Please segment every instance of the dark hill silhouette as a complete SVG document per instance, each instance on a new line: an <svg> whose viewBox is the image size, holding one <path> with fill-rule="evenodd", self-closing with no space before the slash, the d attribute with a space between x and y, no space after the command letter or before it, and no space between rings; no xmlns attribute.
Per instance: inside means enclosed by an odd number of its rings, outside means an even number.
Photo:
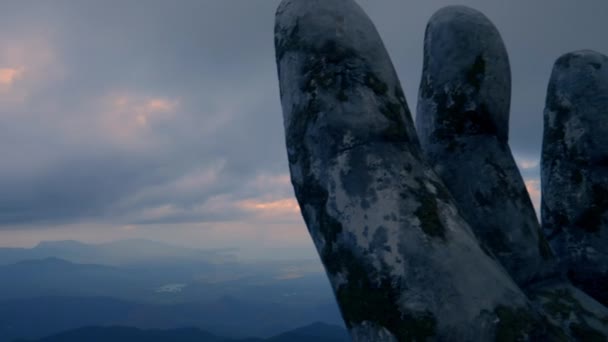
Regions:
<svg viewBox="0 0 608 342"><path fill-rule="evenodd" d="M135 328L118 326L100 327L86 327L64 332L36 340L18 340L14 342L79 342L83 341L92 342L163 342L167 341L178 342L307 342L311 341L320 342L349 342L350 338L345 330L339 327L317 322L267 339L250 338L246 339L233 339L221 337L196 328L187 328L168 330L143 330Z"/></svg>
<svg viewBox="0 0 608 342"><path fill-rule="evenodd" d="M345 330L339 327L318 322L293 330L268 339L265 341L272 342L306 342L310 341L345 342L350 341L350 338Z"/></svg>
<svg viewBox="0 0 608 342"><path fill-rule="evenodd" d="M328 316L327 311L309 312L279 304L259 302L226 296L209 302L197 302L162 305L140 303L107 297L41 297L0 301L0 342L8 342L18 338L35 339L88 326L126 326L144 329L175 329L181 327L197 327L220 336L235 338L256 337L269 337L277 334ZM321 324L310 330L295 331L298 335L309 336L313 332L321 331ZM332 324L336 320L324 320Z"/></svg>
<svg viewBox="0 0 608 342"><path fill-rule="evenodd" d="M181 342L219 342L230 341L195 328L189 328L170 330L143 330L129 327L113 326L111 327L86 327L57 334L37 340L15 340L21 342L29 341L46 342L78 342L82 341L95 342L104 342L108 341L119 342L137 342L141 341L152 342L162 342L166 341Z"/></svg>

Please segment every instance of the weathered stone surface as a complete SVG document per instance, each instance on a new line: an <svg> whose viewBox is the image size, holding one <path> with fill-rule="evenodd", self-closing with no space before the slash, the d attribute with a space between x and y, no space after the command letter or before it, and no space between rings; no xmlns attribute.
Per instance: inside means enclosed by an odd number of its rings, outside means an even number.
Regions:
<svg viewBox="0 0 608 342"><path fill-rule="evenodd" d="M275 29L275 44L287 147L292 183L305 221L331 282L344 318L355 341L407 341L428 339L470 341L498 340L503 341L532 339L547 335L546 325L531 308L526 297L495 259L483 251L468 225L459 214L452 197L434 171L424 162L405 98L390 59L374 26L353 0L284 0L278 8ZM493 112L500 113L500 105L488 104ZM503 117L494 126L507 127Z"/></svg>
<svg viewBox="0 0 608 342"><path fill-rule="evenodd" d="M540 227L524 183L508 146L508 128L511 81L509 62L505 47L498 31L490 21L478 11L463 6L451 6L440 10L430 19L426 31L424 45L424 66L419 93L416 122L422 148L427 159L453 195L460 212L469 224L485 249L496 256L518 284L523 286L538 278L546 277L552 270L553 256L550 248L540 231Z"/></svg>
<svg viewBox="0 0 608 342"><path fill-rule="evenodd" d="M543 228L560 261L561 265L573 283L603 304L608 306L608 57L589 50L565 54L556 61L549 84L544 117L544 130L541 168L542 190L542 203L541 212Z"/></svg>
<svg viewBox="0 0 608 342"><path fill-rule="evenodd" d="M528 290L529 297L535 306L536 310L544 316L550 327L554 327L552 336L555 341L606 341L608 334L608 309L580 290L567 282L558 279L534 284Z"/></svg>

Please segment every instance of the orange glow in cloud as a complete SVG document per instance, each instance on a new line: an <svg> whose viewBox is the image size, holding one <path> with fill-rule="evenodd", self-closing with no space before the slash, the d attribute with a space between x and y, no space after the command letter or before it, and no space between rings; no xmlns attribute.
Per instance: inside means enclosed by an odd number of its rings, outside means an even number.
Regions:
<svg viewBox="0 0 608 342"><path fill-rule="evenodd" d="M515 157L518 167L524 170L528 170L536 168L539 166L540 162L538 159L529 159L521 158L517 156L515 156Z"/></svg>
<svg viewBox="0 0 608 342"><path fill-rule="evenodd" d="M536 211L539 212L541 198L540 181L537 179L527 179L529 180L525 180L525 185Z"/></svg>
<svg viewBox="0 0 608 342"><path fill-rule="evenodd" d="M272 214L298 214L300 211L299 205L295 199L288 198L272 201L246 200L239 203L240 207L246 210Z"/></svg>
<svg viewBox="0 0 608 342"><path fill-rule="evenodd" d="M58 59L48 30L41 30L37 32L21 33L16 36L0 35L0 105L10 107L23 105L34 92L54 86L64 78L67 69Z"/></svg>
<svg viewBox="0 0 608 342"><path fill-rule="evenodd" d="M146 104L148 111L153 112L170 112L174 110L176 105L176 103L163 99L154 98L154 99L149 100Z"/></svg>
<svg viewBox="0 0 608 342"><path fill-rule="evenodd" d="M532 161L524 160L520 162L523 169L529 169L536 168L539 164L539 162L537 161Z"/></svg>
<svg viewBox="0 0 608 342"><path fill-rule="evenodd" d="M149 126L159 121L171 119L179 105L179 101L160 97L142 97L122 94L110 97L106 103L106 109L101 114L100 119L106 132L110 134L110 138L118 142L125 143L140 143L144 141L142 135Z"/></svg>
<svg viewBox="0 0 608 342"><path fill-rule="evenodd" d="M136 123L140 125L146 125L150 120L159 119L164 116L165 118L169 114L173 113L178 105L178 102L162 98L152 98L144 100L122 95L115 98L111 101L112 105L111 115L122 119L123 123Z"/></svg>
<svg viewBox="0 0 608 342"><path fill-rule="evenodd" d="M6 86L10 86L16 81L20 78L21 78L24 72L24 68L22 67L18 67L20 68L0 68L0 85Z"/></svg>

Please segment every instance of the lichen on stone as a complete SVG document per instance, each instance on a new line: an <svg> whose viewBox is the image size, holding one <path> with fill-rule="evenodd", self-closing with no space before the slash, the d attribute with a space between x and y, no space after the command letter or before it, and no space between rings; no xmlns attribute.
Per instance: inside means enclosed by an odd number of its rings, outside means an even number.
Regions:
<svg viewBox="0 0 608 342"><path fill-rule="evenodd" d="M437 201L433 195L423 190L417 193L419 194L418 200L421 202L415 212L416 217L419 219L421 228L428 236L445 240L446 238L446 229L438 214L438 208Z"/></svg>
<svg viewBox="0 0 608 342"><path fill-rule="evenodd" d="M522 308L516 308L505 306L498 306L494 311L498 319L495 342L528 341L535 332L535 330L539 328L538 324L539 320L530 310Z"/></svg>

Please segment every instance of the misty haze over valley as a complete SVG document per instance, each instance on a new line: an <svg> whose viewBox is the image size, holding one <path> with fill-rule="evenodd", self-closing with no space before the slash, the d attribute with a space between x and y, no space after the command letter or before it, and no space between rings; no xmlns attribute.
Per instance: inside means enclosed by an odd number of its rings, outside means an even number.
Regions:
<svg viewBox="0 0 608 342"><path fill-rule="evenodd" d="M217 336L236 338L254 337L267 338L316 322L333 325L339 333L343 325L328 282L318 261L314 259L241 261L229 250L204 250L180 247L147 240L124 240L94 245L71 241L44 242L33 248L0 248L0 320L0 341L7 342L17 338L34 339L86 326L125 326L143 329L175 329L187 327L196 327Z"/></svg>

